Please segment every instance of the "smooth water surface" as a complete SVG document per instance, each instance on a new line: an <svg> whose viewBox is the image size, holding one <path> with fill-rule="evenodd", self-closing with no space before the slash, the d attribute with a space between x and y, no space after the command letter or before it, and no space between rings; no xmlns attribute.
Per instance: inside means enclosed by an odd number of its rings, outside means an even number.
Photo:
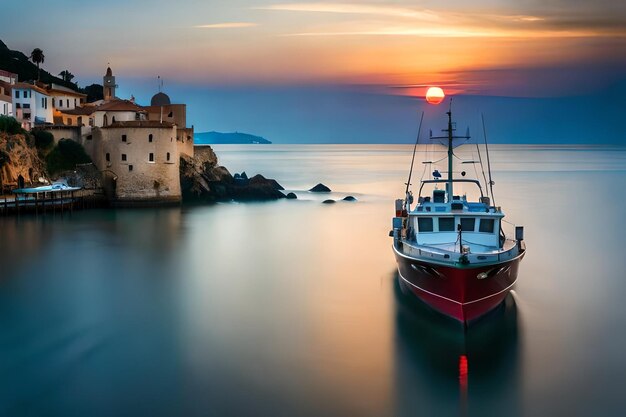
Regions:
<svg viewBox="0 0 626 417"><path fill-rule="evenodd" d="M522 263L517 287L502 307L463 332L462 327L403 294L395 286L396 272L388 235L395 198L402 198L412 146L268 145L238 146L214 146L221 162L233 172L262 173L297 193L300 200L144 210L95 210L36 217L0 218L0 416L220 416L261 415L265 416L622 415L624 406L626 327L626 278L625 233L626 148L586 147L496 146L491 154L497 204L502 206L509 221L524 226L528 251ZM334 190L329 197L303 191L322 181ZM355 195L359 201L323 205L322 199ZM437 160L437 153L421 148L417 159ZM419 163L413 183L431 172ZM471 146L460 156L476 158Z"/></svg>

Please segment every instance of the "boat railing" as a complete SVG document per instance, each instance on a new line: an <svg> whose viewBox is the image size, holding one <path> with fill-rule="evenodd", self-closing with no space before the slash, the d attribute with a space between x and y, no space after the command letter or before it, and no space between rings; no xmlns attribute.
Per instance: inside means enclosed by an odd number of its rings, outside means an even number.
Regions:
<svg viewBox="0 0 626 417"><path fill-rule="evenodd" d="M470 179L452 179L451 182L456 183L466 183L475 184L478 188L480 192L481 198L480 202L484 200L484 195L481 184L478 180ZM450 181L443 179L438 179L436 180L422 180L421 183L418 194L418 199L422 196L422 192L425 184L445 184ZM452 199L452 196L449 197Z"/></svg>

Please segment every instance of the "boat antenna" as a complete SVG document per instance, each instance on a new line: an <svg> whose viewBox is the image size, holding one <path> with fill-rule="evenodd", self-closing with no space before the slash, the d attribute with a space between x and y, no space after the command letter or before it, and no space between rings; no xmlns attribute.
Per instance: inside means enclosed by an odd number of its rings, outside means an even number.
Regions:
<svg viewBox="0 0 626 417"><path fill-rule="evenodd" d="M406 185L405 196L407 196L407 201L408 199L409 189L411 181L411 179L414 163L417 145L418 145L421 129L422 124L424 115L424 111L422 111L422 112L419 124L417 136L413 151L412 159L409 173L408 178Z"/></svg>
<svg viewBox="0 0 626 417"><path fill-rule="evenodd" d="M479 158L479 162L481 167L482 174L485 185L487 185L487 181L485 173L484 166L482 160L481 153L479 147L478 142L476 142L476 146ZM487 195L489 198L489 190L487 187Z"/></svg>
<svg viewBox="0 0 626 417"><path fill-rule="evenodd" d="M485 145L486 150L487 160L489 179L489 189L491 193L491 197L493 201L493 206L495 206L495 198L493 192L493 187L494 183L492 179L490 164L489 152L488 148L487 137L484 118L484 114L482 112L481 115Z"/></svg>

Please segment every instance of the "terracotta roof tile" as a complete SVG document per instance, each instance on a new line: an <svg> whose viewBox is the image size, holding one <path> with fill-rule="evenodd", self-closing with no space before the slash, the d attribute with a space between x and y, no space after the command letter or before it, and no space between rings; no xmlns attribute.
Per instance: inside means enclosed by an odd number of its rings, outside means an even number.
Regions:
<svg viewBox="0 0 626 417"><path fill-rule="evenodd" d="M116 128L171 128L174 126L172 123L146 120L140 121L123 121L115 122L107 126L102 127L103 129Z"/></svg>

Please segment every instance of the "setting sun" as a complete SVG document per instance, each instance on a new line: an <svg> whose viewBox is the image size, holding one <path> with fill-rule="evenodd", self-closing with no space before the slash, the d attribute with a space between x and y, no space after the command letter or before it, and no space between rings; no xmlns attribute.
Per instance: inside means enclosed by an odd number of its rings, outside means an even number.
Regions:
<svg viewBox="0 0 626 417"><path fill-rule="evenodd" d="M427 90L426 97L426 101L431 104L440 104L443 100L445 97L444 91L441 88L437 87L431 87Z"/></svg>

